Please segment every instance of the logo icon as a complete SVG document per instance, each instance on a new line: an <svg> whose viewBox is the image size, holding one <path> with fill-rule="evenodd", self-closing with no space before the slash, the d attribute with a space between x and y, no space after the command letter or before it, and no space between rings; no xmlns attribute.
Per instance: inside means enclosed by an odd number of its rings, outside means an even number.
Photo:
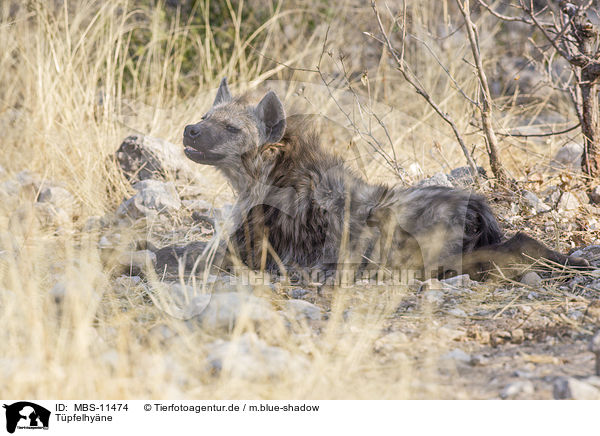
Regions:
<svg viewBox="0 0 600 436"><path fill-rule="evenodd" d="M9 433L14 433L16 429L48 429L51 412L43 407L31 402L21 401L8 405L2 405L6 410L6 428Z"/></svg>

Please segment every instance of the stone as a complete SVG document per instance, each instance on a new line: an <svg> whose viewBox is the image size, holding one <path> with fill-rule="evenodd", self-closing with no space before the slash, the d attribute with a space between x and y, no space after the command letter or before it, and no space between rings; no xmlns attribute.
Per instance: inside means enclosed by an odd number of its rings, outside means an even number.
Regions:
<svg viewBox="0 0 600 436"><path fill-rule="evenodd" d="M121 235L118 233L114 233L116 234L103 235L100 239L98 243L98 248L103 249L110 249L115 248L120 244L121 240Z"/></svg>
<svg viewBox="0 0 600 436"><path fill-rule="evenodd" d="M579 380L572 377L559 377L554 381L553 390L554 399L595 400L600 400L600 389L592 384L587 382L584 380Z"/></svg>
<svg viewBox="0 0 600 436"><path fill-rule="evenodd" d="M128 179L133 181L164 177L166 171L163 167L160 160L156 155L156 151L153 146L148 144L154 144L154 138L136 135L132 135L124 139L115 154L116 160L124 174Z"/></svg>
<svg viewBox="0 0 600 436"><path fill-rule="evenodd" d="M173 184L173 183L148 179L137 183L133 187L138 191L134 196L124 201L118 208L117 213L120 216L128 216L134 219L145 217L150 217L160 213L175 213L181 208L182 204Z"/></svg>
<svg viewBox="0 0 600 436"><path fill-rule="evenodd" d="M154 286L150 295L156 306L175 318L188 321L188 325L193 328L198 325L208 330L232 329L239 320L247 319L253 322L266 322L275 319L276 315L267 300L242 292L231 292L203 293L201 288L195 288L190 285L183 285L179 283L161 283Z"/></svg>
<svg viewBox="0 0 600 436"><path fill-rule="evenodd" d="M296 320L302 320L304 319L314 321L322 319L322 313L321 309L317 306L309 302L303 300L293 299L285 301L285 307L286 311L293 315Z"/></svg>
<svg viewBox="0 0 600 436"><path fill-rule="evenodd" d="M9 196L15 196L19 195L21 188L20 184L14 180L7 180L0 184L0 190L4 193Z"/></svg>
<svg viewBox="0 0 600 436"><path fill-rule="evenodd" d="M511 335L511 342L515 344L522 344L525 339L525 335L523 329L519 328L517 329L512 330Z"/></svg>
<svg viewBox="0 0 600 436"><path fill-rule="evenodd" d="M472 187L475 183L475 179L473 176L473 170L468 166L464 166L453 169L447 176L448 179L453 186L460 188L465 188ZM486 170L482 167L477 167L479 177L483 179L487 178Z"/></svg>
<svg viewBox="0 0 600 436"><path fill-rule="evenodd" d="M52 288L50 291L50 295L54 298L56 302L61 302L64 298L65 297L67 292L67 288L64 282L57 282Z"/></svg>
<svg viewBox="0 0 600 436"><path fill-rule="evenodd" d="M298 375L306 371L309 365L308 360L301 356L294 356L288 351L279 347L271 346L252 333L247 333L229 341L219 339L207 345L207 360L210 370L223 376L248 380L258 380L271 379L293 375Z"/></svg>
<svg viewBox="0 0 600 436"><path fill-rule="evenodd" d="M533 271L529 271L522 276L520 280L520 283L534 288L538 288L542 286L542 279L537 273Z"/></svg>
<svg viewBox="0 0 600 436"><path fill-rule="evenodd" d="M538 197L533 193L529 191L524 191L523 195L523 199L528 205L532 210L534 214L536 214L550 211L551 207L545 203Z"/></svg>
<svg viewBox="0 0 600 436"><path fill-rule="evenodd" d="M37 199L38 203L48 203L56 208L60 208L68 212L68 213L72 213L74 207L76 203L74 196L67 190L61 187L55 186L50 186L48 187L44 187L40 192Z"/></svg>
<svg viewBox="0 0 600 436"><path fill-rule="evenodd" d="M428 291L423 292L422 296L425 301L431 304L438 305L442 304L444 299L444 293L440 291L436 290L426 290Z"/></svg>
<svg viewBox="0 0 600 436"><path fill-rule="evenodd" d="M211 182L204 177L202 167L186 158L183 152L183 145L176 144L157 138L140 135L133 135L124 139L115 154L116 161L125 176L133 183L141 180L156 179L163 179L165 175L169 174L179 180L186 182L191 182L200 189L209 188Z"/></svg>
<svg viewBox="0 0 600 436"><path fill-rule="evenodd" d="M211 302L212 295L208 293L202 293L200 289L195 288L192 286L179 283L160 283L153 288L150 295L156 306L163 310L171 316L183 320L189 320L202 314Z"/></svg>
<svg viewBox="0 0 600 436"><path fill-rule="evenodd" d="M460 318L466 318L467 316L466 312L462 309L458 308L454 308L450 310L449 309L448 313L453 316Z"/></svg>
<svg viewBox="0 0 600 436"><path fill-rule="evenodd" d="M70 214L60 207L56 207L49 203L37 203L34 205L35 215L38 222L42 227L51 228L55 228L65 226L72 222Z"/></svg>
<svg viewBox="0 0 600 436"><path fill-rule="evenodd" d="M310 294L310 291L307 290L302 288L294 288L290 290L289 289L288 294L289 296L294 299L299 299L305 296Z"/></svg>
<svg viewBox="0 0 600 436"><path fill-rule="evenodd" d="M457 362L458 363L464 364L468 364L472 361L471 356L462 350L457 348L452 350L441 357L442 360L453 360Z"/></svg>
<svg viewBox="0 0 600 436"><path fill-rule="evenodd" d="M524 380L511 383L505 386L500 393L500 397L503 399L511 399L516 397L520 395L530 396L536 391L532 382L528 380Z"/></svg>
<svg viewBox="0 0 600 436"><path fill-rule="evenodd" d="M23 188L33 188L31 189L36 190L39 188L40 182L39 178L33 173L27 170L18 172L15 177L15 181Z"/></svg>
<svg viewBox="0 0 600 436"><path fill-rule="evenodd" d="M394 331L383 336L377 339L374 343L374 351L378 353L390 353L395 351L407 343L409 339L408 339L407 335L402 332L398 331Z"/></svg>
<svg viewBox="0 0 600 436"><path fill-rule="evenodd" d="M578 195L572 192L564 192L560 198L558 202L557 209L565 211L573 211L578 209L583 204Z"/></svg>
<svg viewBox="0 0 600 436"><path fill-rule="evenodd" d="M581 158L583 151L583 144L571 142L566 145L559 149L559 150L553 159L550 164L552 168L559 169L563 169L580 170L581 166Z"/></svg>
<svg viewBox="0 0 600 436"><path fill-rule="evenodd" d="M471 361L470 359L469 364L472 366L484 366L489 363L489 358L481 354L476 354L471 356Z"/></svg>
<svg viewBox="0 0 600 436"><path fill-rule="evenodd" d="M231 329L241 319L245 318L253 322L265 322L275 319L275 314L268 302L264 299L243 293L235 292L220 293L212 294L210 301L206 308L196 319L199 324L208 329Z"/></svg>
<svg viewBox="0 0 600 436"><path fill-rule="evenodd" d="M419 187L434 186L440 186L455 187L448 178L446 174L439 172L428 178L421 180L415 185Z"/></svg>
<svg viewBox="0 0 600 436"><path fill-rule="evenodd" d="M469 288L477 285L478 283L470 278L469 274L465 274L457 276L446 279L440 280L440 282L453 287L462 288Z"/></svg>
<svg viewBox="0 0 600 436"><path fill-rule="evenodd" d="M407 174L412 178L417 179L423 176L425 174L424 173L421 167L417 162L412 162L414 163L410 164L407 170Z"/></svg>

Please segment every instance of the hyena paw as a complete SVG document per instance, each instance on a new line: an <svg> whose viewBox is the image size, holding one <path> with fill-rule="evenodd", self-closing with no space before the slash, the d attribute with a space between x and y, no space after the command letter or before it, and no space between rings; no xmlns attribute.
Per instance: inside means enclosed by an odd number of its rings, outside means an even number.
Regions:
<svg viewBox="0 0 600 436"><path fill-rule="evenodd" d="M590 269L591 267L589 261L585 259L580 257L571 256L567 258L567 265L578 269Z"/></svg>

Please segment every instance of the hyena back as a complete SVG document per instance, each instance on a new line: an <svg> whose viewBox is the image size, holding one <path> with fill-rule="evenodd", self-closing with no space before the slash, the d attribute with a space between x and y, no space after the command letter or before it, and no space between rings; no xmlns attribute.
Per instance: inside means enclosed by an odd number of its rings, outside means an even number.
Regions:
<svg viewBox="0 0 600 436"><path fill-rule="evenodd" d="M286 118L283 106L275 93L269 91L257 105L252 105L245 96L233 98L223 78L212 107L197 124L185 126L183 140L187 157L200 164L216 166L230 182L238 197L233 210L234 230L223 248L227 258L238 258L250 268L270 270L303 270L336 271L341 265L380 271L417 270L426 276L468 273L474 278L482 278L493 266L509 271L510 265L542 258L564 265L587 266L586 260L566 257L521 232L507 241L488 204L481 196L462 190L439 186L403 188L367 183L346 166L342 160L325 150L305 120L299 117ZM172 250L168 253L183 254Z"/></svg>

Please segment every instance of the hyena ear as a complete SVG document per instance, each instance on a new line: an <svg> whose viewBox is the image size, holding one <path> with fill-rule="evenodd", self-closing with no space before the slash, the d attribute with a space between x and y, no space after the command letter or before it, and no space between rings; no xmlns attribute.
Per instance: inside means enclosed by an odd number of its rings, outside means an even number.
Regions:
<svg viewBox="0 0 600 436"><path fill-rule="evenodd" d="M286 123L285 114L282 102L273 91L269 91L258 104L255 110L258 119L264 123L265 130L263 143L276 143L280 141L285 133Z"/></svg>
<svg viewBox="0 0 600 436"><path fill-rule="evenodd" d="M225 76L221 81L215 99L213 103L213 107L214 106L218 104L232 100L232 96L228 88L227 82L227 78Z"/></svg>

